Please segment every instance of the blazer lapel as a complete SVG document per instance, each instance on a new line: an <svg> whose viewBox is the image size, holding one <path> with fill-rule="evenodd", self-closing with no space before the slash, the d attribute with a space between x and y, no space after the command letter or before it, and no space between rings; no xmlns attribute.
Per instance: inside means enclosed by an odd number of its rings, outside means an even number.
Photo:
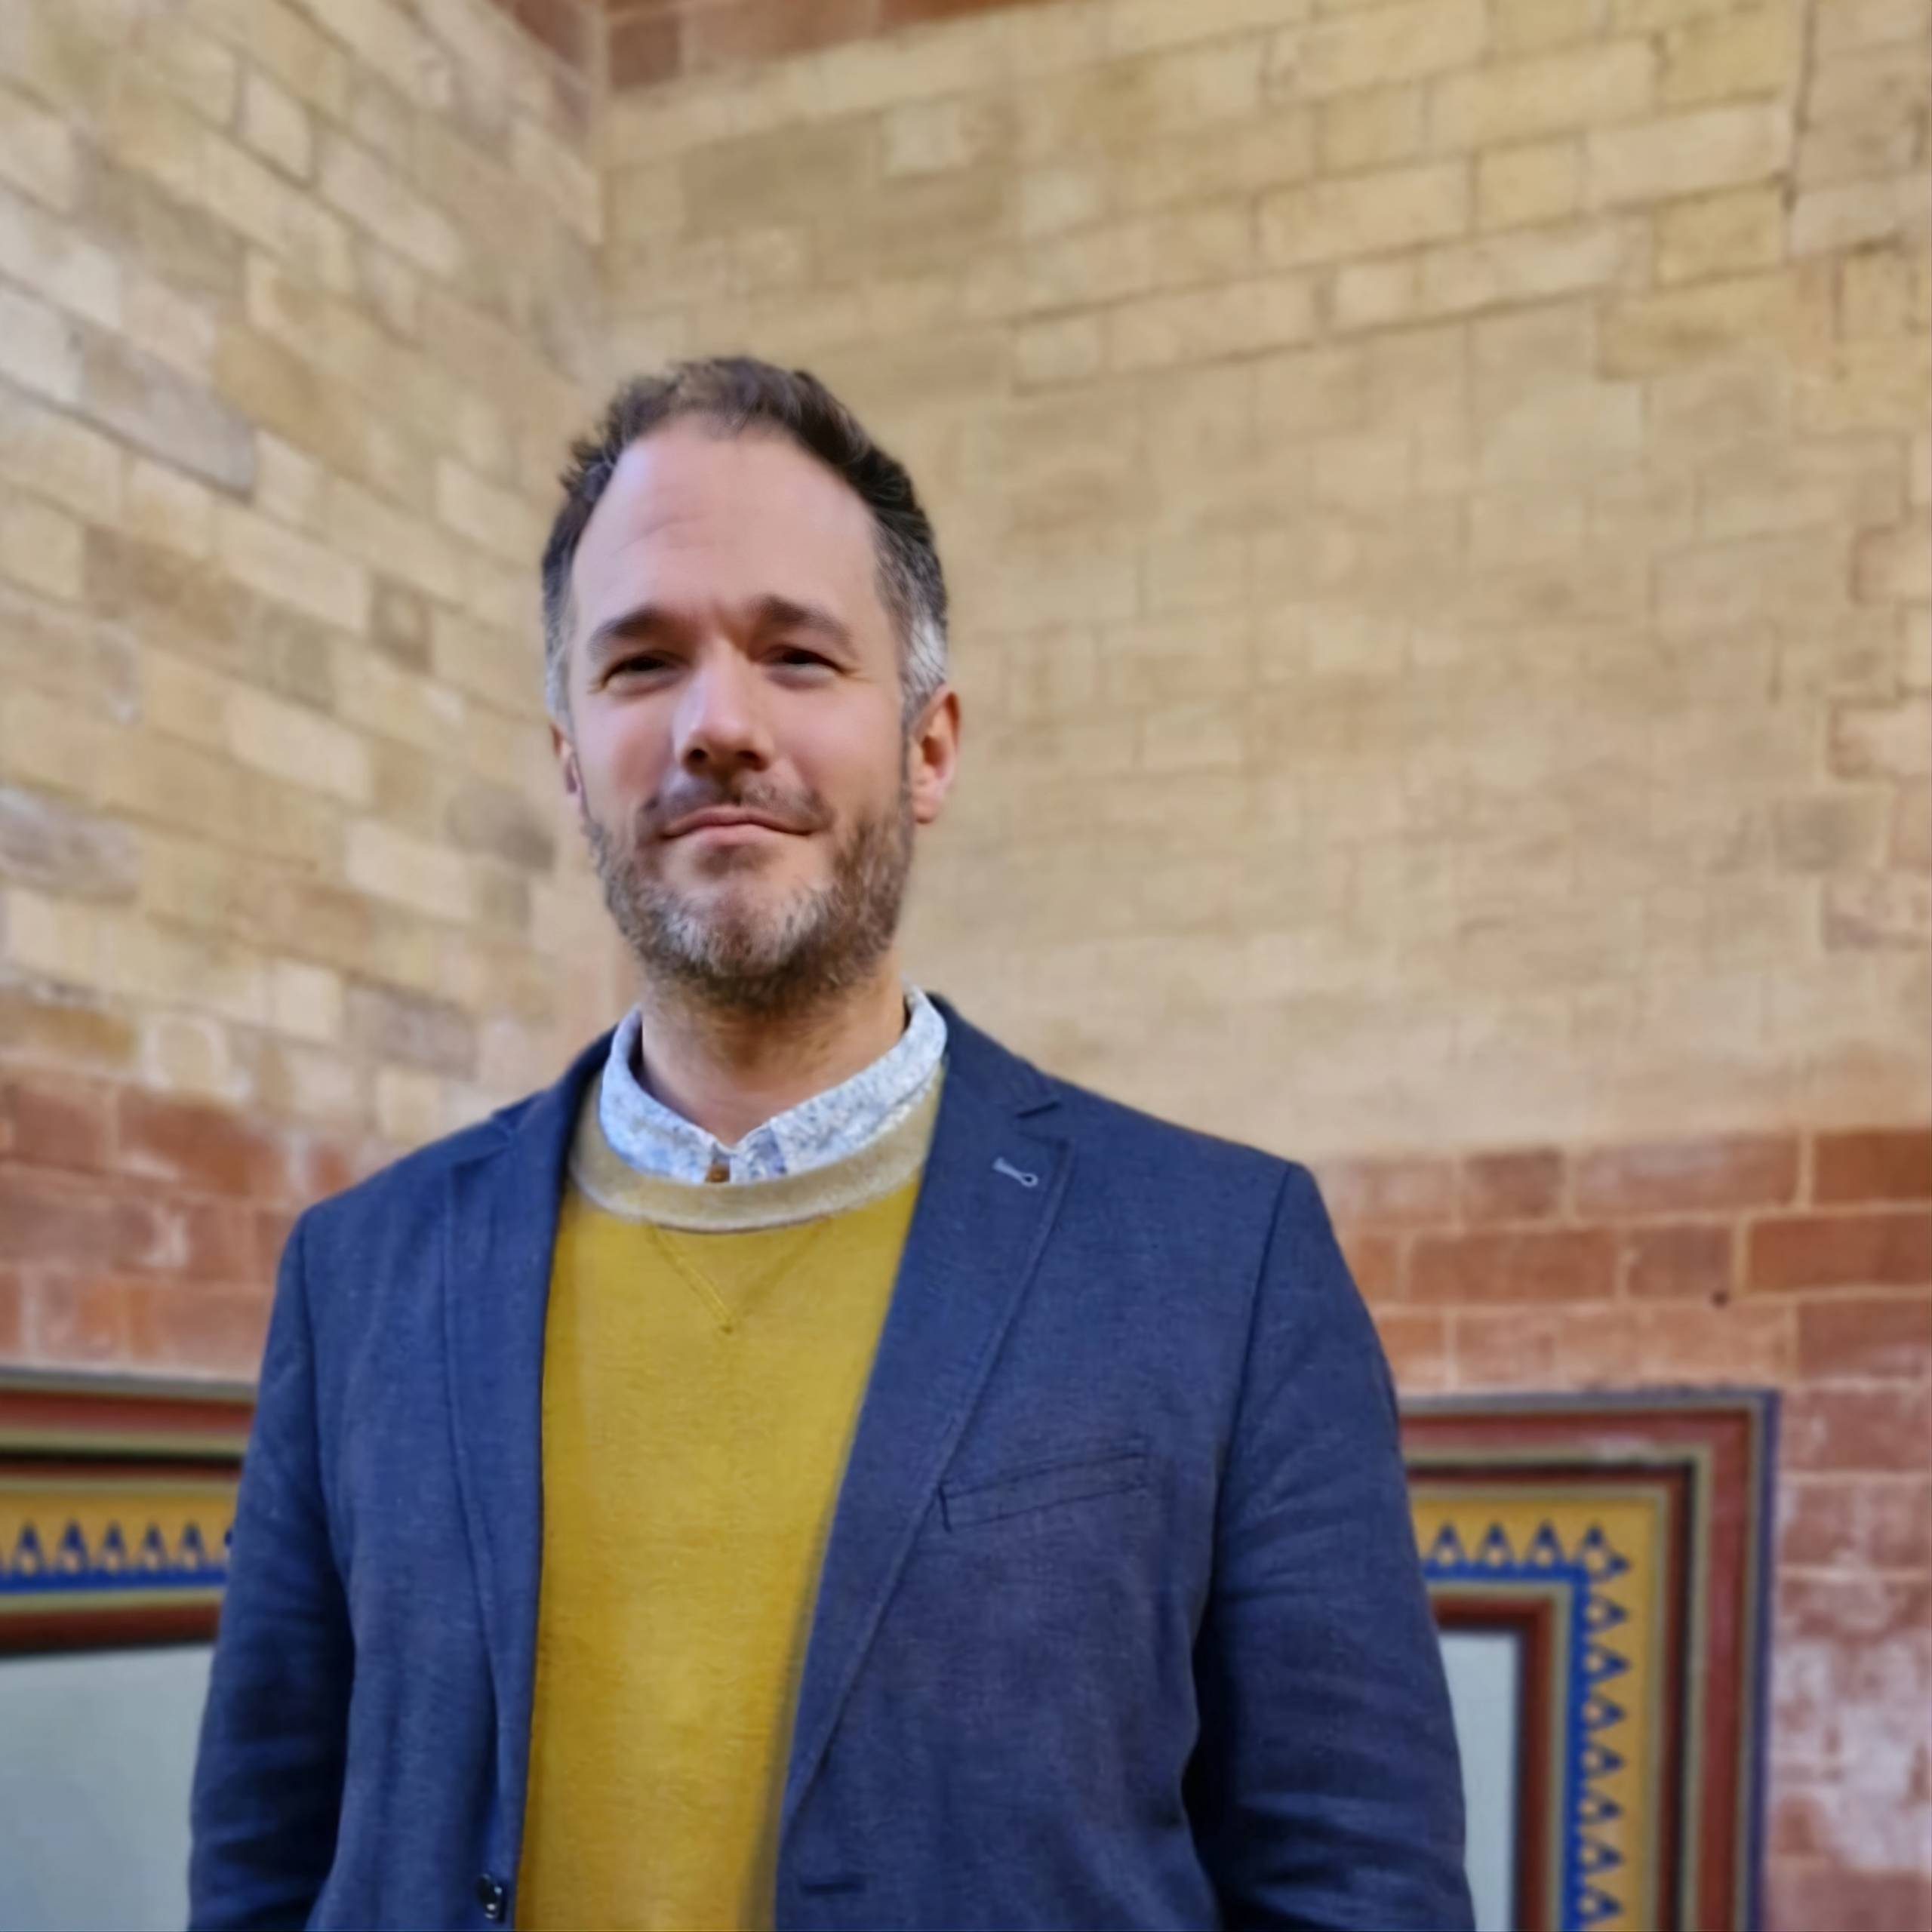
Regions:
<svg viewBox="0 0 1932 1932"><path fill-rule="evenodd" d="M566 1160L583 1091L608 1052L608 1034L580 1057L560 1082L535 1098L495 1146L450 1171L443 1290L446 1355L458 1482L477 1578L496 1700L499 1789L506 1857L520 1844L527 1774L542 1534L541 1438L542 1387L548 1292Z"/></svg>
<svg viewBox="0 0 1932 1932"><path fill-rule="evenodd" d="M1051 1088L1032 1068L965 1023L941 1000L949 1029L947 1071L931 1149L853 1443L827 1547L796 1712L780 1825L781 1844L825 1754L840 1712L925 1512L1042 1251L1066 1183L1072 1153L1065 1140L1041 1134L1027 1117L1058 1105Z"/></svg>

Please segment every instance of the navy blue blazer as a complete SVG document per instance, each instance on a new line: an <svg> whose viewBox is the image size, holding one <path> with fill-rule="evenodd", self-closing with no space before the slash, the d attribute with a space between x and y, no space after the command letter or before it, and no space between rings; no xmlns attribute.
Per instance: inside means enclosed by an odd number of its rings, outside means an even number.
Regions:
<svg viewBox="0 0 1932 1932"><path fill-rule="evenodd" d="M1310 1176L1303 1167L1157 1121L1042 1073L942 1006L951 1038L936 1134L837 1504L812 1625L783 1801L776 1915L780 1927L1466 1927L1460 1774L1441 1663L1418 1567L1387 1369ZM547 1290L566 1152L600 1041L552 1088L406 1159L304 1215L287 1244L265 1356L193 1789L193 1926L478 1927L512 1921L525 1795L540 1567L541 1379Z"/></svg>

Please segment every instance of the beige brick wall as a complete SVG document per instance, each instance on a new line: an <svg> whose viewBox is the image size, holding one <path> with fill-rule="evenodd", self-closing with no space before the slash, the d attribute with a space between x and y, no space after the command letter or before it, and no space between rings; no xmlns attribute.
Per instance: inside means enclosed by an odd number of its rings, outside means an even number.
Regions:
<svg viewBox="0 0 1932 1932"><path fill-rule="evenodd" d="M1050 1064L1201 1124L1301 1152L1923 1118L1932 1104L1929 426L1932 426L1932 8L1861 0L1411 0L1090 5L1061 0L614 100L605 125L612 340L631 355L734 345L809 363L849 393L908 458L931 498L955 592L967 763L921 879L914 952L921 970Z"/></svg>
<svg viewBox="0 0 1932 1932"><path fill-rule="evenodd" d="M616 994L611 961L558 808L541 730L534 573L562 445L597 395L602 195L577 77L484 1L306 0L11 0L0 14L0 1023L7 1066L88 1075L235 1109L270 1139L325 1143L357 1166L544 1080Z"/></svg>

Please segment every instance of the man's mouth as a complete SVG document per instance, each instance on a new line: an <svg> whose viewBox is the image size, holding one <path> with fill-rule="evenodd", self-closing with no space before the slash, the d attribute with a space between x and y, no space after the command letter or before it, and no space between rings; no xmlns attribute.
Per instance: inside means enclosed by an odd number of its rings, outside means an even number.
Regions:
<svg viewBox="0 0 1932 1932"><path fill-rule="evenodd" d="M734 808L712 808L687 815L672 822L663 832L665 838L676 838L699 833L755 835L759 832L796 835L803 829L769 814Z"/></svg>

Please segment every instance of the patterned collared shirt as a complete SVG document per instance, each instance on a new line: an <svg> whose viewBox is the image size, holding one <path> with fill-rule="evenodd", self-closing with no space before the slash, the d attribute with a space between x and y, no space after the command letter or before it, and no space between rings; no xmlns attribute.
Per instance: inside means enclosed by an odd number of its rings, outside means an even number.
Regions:
<svg viewBox="0 0 1932 1932"><path fill-rule="evenodd" d="M600 1084L598 1117L607 1141L626 1164L640 1173L688 1183L764 1181L817 1168L856 1153L904 1120L916 1107L938 1072L947 1042L944 1018L921 991L909 985L905 989L909 1021L898 1041L884 1055L849 1079L775 1116L729 1148L648 1093L637 1076L641 1015L633 1008L617 1029Z"/></svg>

